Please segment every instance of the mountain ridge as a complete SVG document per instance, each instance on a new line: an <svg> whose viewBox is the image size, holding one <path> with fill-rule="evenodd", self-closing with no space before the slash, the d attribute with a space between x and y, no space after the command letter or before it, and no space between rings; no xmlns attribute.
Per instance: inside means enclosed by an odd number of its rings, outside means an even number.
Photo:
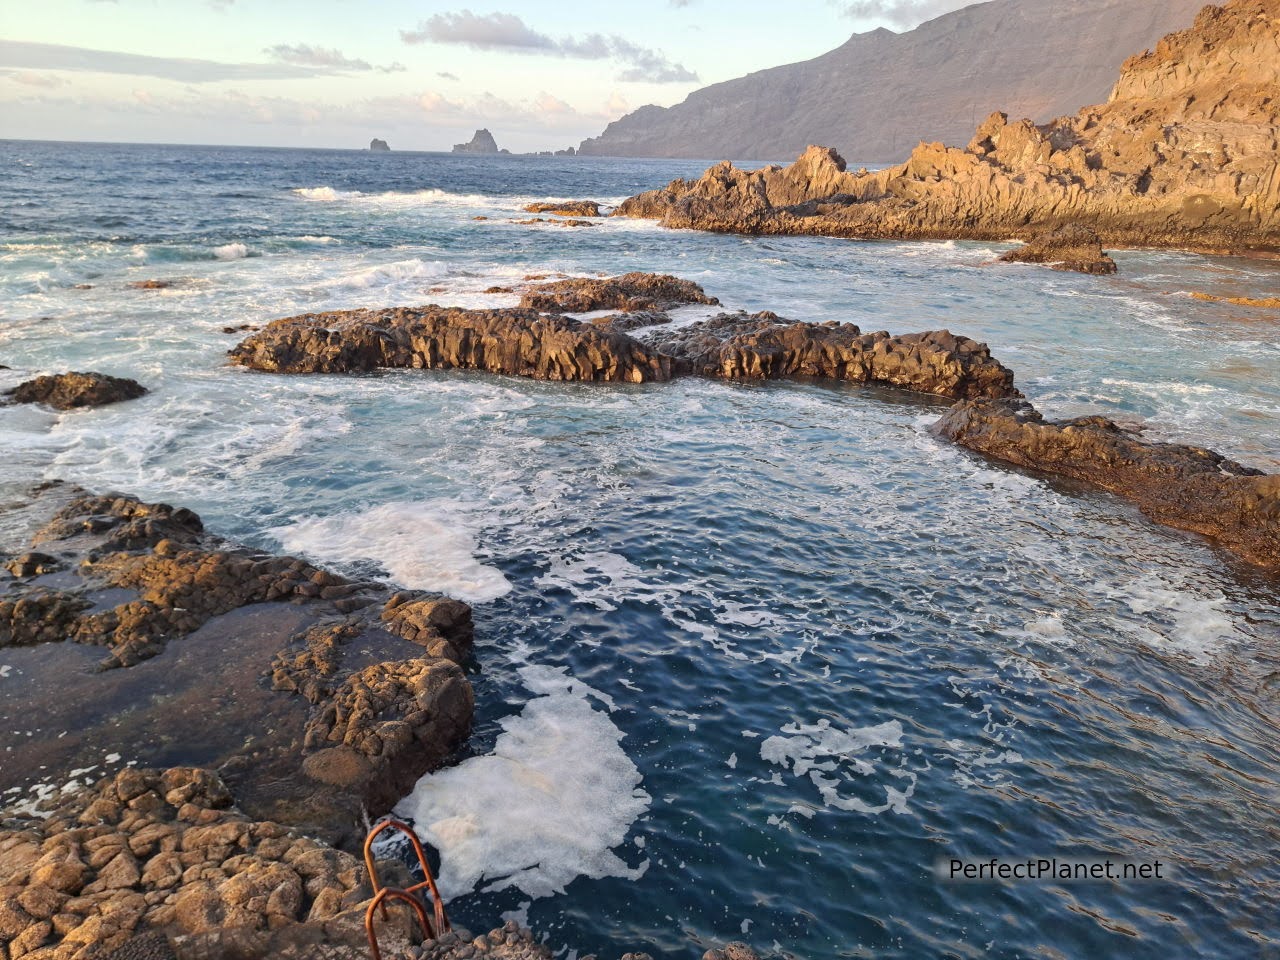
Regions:
<svg viewBox="0 0 1280 960"><path fill-rule="evenodd" d="M1106 98L1121 62L1135 51L1151 48L1162 35L1188 27L1206 0L988 0L930 20L901 35L883 28L855 34L834 50L809 60L768 68L699 89L674 107L647 105L608 125L601 135L581 142L580 154L718 159L779 159L796 155L811 143L823 143L860 162L900 162L918 141L963 141L981 118L998 109L1044 121Z"/></svg>

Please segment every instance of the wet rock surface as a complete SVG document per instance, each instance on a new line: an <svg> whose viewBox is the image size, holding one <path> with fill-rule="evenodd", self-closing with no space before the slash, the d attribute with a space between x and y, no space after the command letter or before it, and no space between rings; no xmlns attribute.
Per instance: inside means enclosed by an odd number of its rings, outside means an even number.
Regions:
<svg viewBox="0 0 1280 960"><path fill-rule="evenodd" d="M334 373L400 367L428 369L471 369L546 380L636 382L670 379L669 361L628 337L565 317L546 316L534 309L470 310L434 306L346 311L307 315L277 320L229 351L234 362L257 370L284 373Z"/></svg>
<svg viewBox="0 0 1280 960"><path fill-rule="evenodd" d="M1267 475L1234 462L1213 451L1191 446L1150 442L1104 418L1090 417L1048 422L1028 402L1016 400L961 402L948 411L934 428L937 435L1001 461L1079 481L1120 495L1134 502L1142 512L1158 522L1211 537L1247 560L1270 569L1280 569L1280 475Z"/></svg>
<svg viewBox="0 0 1280 960"><path fill-rule="evenodd" d="M855 324L789 322L767 311L755 314L722 314L705 321L672 330L655 330L645 337L656 349L676 359L677 371L729 379L769 379L794 376L818 377L864 383L880 383L952 398L1017 396L1011 371L992 358L986 345L943 331L893 336L884 331L864 334Z"/></svg>
<svg viewBox="0 0 1280 960"><path fill-rule="evenodd" d="M619 276L604 278L573 278L549 282L533 287L522 296L519 306L548 313L576 313L600 310L616 310L624 312L663 311L690 304L718 305L719 301L707 295L699 285L673 276L634 272Z"/></svg>
<svg viewBox="0 0 1280 960"><path fill-rule="evenodd" d="M135 380L94 372L69 372L62 374L40 376L6 392L6 396L14 403L42 403L61 410L101 406L137 398L147 394L147 389Z"/></svg>
<svg viewBox="0 0 1280 960"><path fill-rule="evenodd" d="M1022 246L1006 252L999 257L1000 262L1043 264L1057 270L1097 275L1113 274L1117 272L1117 266L1114 260L1103 252L1101 242L1094 230L1080 225L1066 225L1038 235Z"/></svg>
<svg viewBox="0 0 1280 960"><path fill-rule="evenodd" d="M524 205L523 210L530 213L550 213L558 216L571 217L597 217L601 216L600 208L598 202L587 200L565 200L561 201L537 202Z"/></svg>
<svg viewBox="0 0 1280 960"><path fill-rule="evenodd" d="M0 715L37 709L58 724L97 714L100 700L126 699L130 709L100 736L125 739L95 743L97 757L111 749L150 763L150 755L218 763L247 809L339 840L358 834L362 811L384 812L426 771L442 765L468 734L474 705L471 688L460 665L470 654L473 630L469 606L438 594L391 590L377 582L354 582L296 558L257 553L210 536L192 511L116 495L96 496L80 493L55 513L35 538L41 549L10 561L19 572L0 582L0 648L67 643L106 649L96 675L77 676L58 703L38 708L45 696L34 677L50 670L33 661L22 672L33 675L29 689L10 677ZM77 728L73 739L19 744L0 774L2 788L20 787L38 769L37 755L53 761L95 731ZM219 703L214 727L198 720L205 697ZM148 672L145 662L158 656L169 664ZM106 679L140 670L140 680ZM156 682L165 685L165 697L149 695ZM93 766L69 753L67 764ZM51 663L69 660L61 655L41 658Z"/></svg>
<svg viewBox="0 0 1280 960"><path fill-rule="evenodd" d="M1129 58L1108 101L1040 125L995 113L982 123L965 149L923 142L903 164L872 172L850 172L834 149L811 146L793 165L746 171L721 162L695 180L681 180L626 200L613 215L660 219L666 226L752 234L807 234L856 238L1024 240L1065 224L1087 225L1108 245L1174 247L1220 252L1280 250L1280 124L1280 0L1235 0L1222 6L1206 6L1190 29L1167 36L1151 51Z"/></svg>

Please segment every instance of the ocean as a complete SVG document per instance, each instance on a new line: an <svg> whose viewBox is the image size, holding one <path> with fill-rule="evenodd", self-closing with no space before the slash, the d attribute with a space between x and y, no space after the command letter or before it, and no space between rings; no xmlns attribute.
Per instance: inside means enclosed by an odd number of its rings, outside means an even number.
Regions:
<svg viewBox="0 0 1280 960"><path fill-rule="evenodd" d="M153 392L132 403L60 414L32 406L0 408L0 502L19 502L34 483L55 478L191 507L220 535L474 603L476 732L459 764L424 779L399 808L441 854L441 882L454 921L479 932L506 915L531 924L554 950L685 958L731 938L797 957L1280 957L1280 585L1197 537L1155 525L1118 498L987 462L929 434L946 403L888 389L810 382L615 385L545 383L462 372L400 370L348 376L267 376L227 365L228 328L316 310L420 304L512 306L519 295L486 292L543 273L669 272L697 282L728 307L900 333L944 328L985 341L1047 417L1098 413L1146 427L1148 437L1203 444L1271 473L1280 469L1280 314L1192 299L1189 292L1265 296L1280 287L1280 264L1161 251L1120 251L1112 279L989 263L1007 244L858 242L670 232L648 222L609 219L589 228L513 224L529 200L584 197L609 203L704 169L697 162L0 142L0 364L0 389L45 371L94 370L139 379ZM934 872L940 860L1049 857L1160 859L1170 878L1146 882L955 883ZM0 650L0 711L13 664ZM675 312L683 323L716 311L696 306Z"/></svg>

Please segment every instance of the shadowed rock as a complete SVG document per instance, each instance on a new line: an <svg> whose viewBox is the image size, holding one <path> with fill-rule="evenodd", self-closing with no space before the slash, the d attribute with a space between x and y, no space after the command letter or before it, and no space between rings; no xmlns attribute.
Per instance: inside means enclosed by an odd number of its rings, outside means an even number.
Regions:
<svg viewBox="0 0 1280 960"><path fill-rule="evenodd" d="M549 380L580 381L641 382L670 379L670 361L628 337L565 317L545 316L531 309L470 310L434 306L333 312L277 320L230 351L233 362L258 370L285 373L331 373L403 367L431 369L470 369Z"/></svg>
<svg viewBox="0 0 1280 960"><path fill-rule="evenodd" d="M1267 475L1236 463L1212 451L1192 446L1148 442L1101 416L1048 422L1026 401L965 401L950 409L933 428L940 436L1001 461L1078 480L1126 497L1150 517L1164 524L1212 537L1247 560L1272 569L1280 568L1280 475Z"/></svg>
<svg viewBox="0 0 1280 960"><path fill-rule="evenodd" d="M788 322L767 311L753 315L725 314L675 330L655 330L646 337L656 349L677 359L677 371L728 379L770 379L792 376L820 377L864 383L883 383L925 393L955 398L1019 396L1013 385L1013 373L992 358L986 345L943 331L891 336L887 332L863 333L853 324Z"/></svg>
<svg viewBox="0 0 1280 960"><path fill-rule="evenodd" d="M60 410L100 406L141 397L149 391L135 380L93 372L70 372L63 374L40 376L5 393L14 403L43 403Z"/></svg>
<svg viewBox="0 0 1280 960"><path fill-rule="evenodd" d="M638 329L671 323L671 318L666 312L650 310L616 314L594 319L589 321L598 328L625 333Z"/></svg>
<svg viewBox="0 0 1280 960"><path fill-rule="evenodd" d="M607 309L629 312L644 311L665 311L682 305L695 304L717 305L720 301L707 295L698 284L672 276L633 272L618 277L602 278L572 278L538 285L526 292L520 302L520 306L544 312L576 313Z"/></svg>
<svg viewBox="0 0 1280 960"><path fill-rule="evenodd" d="M874 172L849 172L835 150L811 146L793 165L746 171L721 162L694 180L681 180L625 201L613 215L660 219L665 226L751 234L809 234L852 238L1029 240L1045 230L1072 223L1092 228L1106 245L1176 247L1218 252L1280 250L1280 67L1280 0L1234 0L1222 7L1206 6L1191 29L1165 37L1152 51L1129 58L1108 101L1039 126L995 112L980 126L966 148L921 143L905 163Z"/></svg>
<svg viewBox="0 0 1280 960"><path fill-rule="evenodd" d="M538 202L527 204L523 208L526 212L535 213L548 213L568 217L597 217L601 216L598 202L587 200L567 200L561 201Z"/></svg>
<svg viewBox="0 0 1280 960"><path fill-rule="evenodd" d="M1070 271L1098 275L1114 274L1118 270L1115 261L1104 253L1097 233L1087 227L1076 225L1067 225L1039 235L1021 247L1006 252L999 257L1000 262L1042 264L1061 271Z"/></svg>

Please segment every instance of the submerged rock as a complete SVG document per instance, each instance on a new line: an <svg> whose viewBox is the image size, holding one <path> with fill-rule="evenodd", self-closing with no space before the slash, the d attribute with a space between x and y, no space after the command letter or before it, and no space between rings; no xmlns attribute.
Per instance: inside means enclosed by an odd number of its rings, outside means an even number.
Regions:
<svg viewBox="0 0 1280 960"><path fill-rule="evenodd" d="M658 219L670 227L754 234L799 234L862 238L1002 240L1011 237L1028 239L1064 221L1088 226L1108 245L1178 247L1218 252L1280 249L1280 99L1274 95L1280 80L1280 0L1235 0L1222 6L1206 6L1190 29L1167 36L1152 51L1129 58L1109 101L1041 125L995 113L982 123L965 149L922 142L903 164L872 172L850 172L834 149L810 146L793 165L746 171L724 161L693 180L681 180L626 200L613 215Z"/></svg>
<svg viewBox="0 0 1280 960"><path fill-rule="evenodd" d="M670 379L670 361L628 337L565 317L545 316L533 309L468 310L431 305L426 307L346 311L308 315L277 320L229 351L234 362L259 370L283 373L330 373L373 370L377 368L470 369L548 380L577 381L643 382Z"/></svg>
<svg viewBox="0 0 1280 960"><path fill-rule="evenodd" d="M1045 420L1028 402L1015 400L962 402L949 410L933 428L940 436L994 458L1023 467L1071 478L1116 493L1134 502L1143 513L1164 524L1209 536L1253 563L1274 569L1280 568L1280 475L1267 475L1234 462L1213 451L1186 445L1149 442L1102 417L1087 417L1054 422Z"/></svg>
<svg viewBox="0 0 1280 960"><path fill-rule="evenodd" d="M672 330L656 330L645 338L659 351L676 359L677 371L718 378L770 379L793 376L819 377L865 383L881 383L953 398L1000 397L1020 396L1013 386L1013 373L991 357L987 346L943 330L891 337L886 331L865 334L854 324L789 322L767 311L755 314L722 314L705 321Z"/></svg>
<svg viewBox="0 0 1280 960"><path fill-rule="evenodd" d="M696 304L717 305L720 301L707 295L700 285L673 276L634 272L619 276L604 278L572 278L540 284L525 292L519 306L544 312L573 313L609 309L627 312L646 311L665 311L681 305Z"/></svg>
<svg viewBox="0 0 1280 960"><path fill-rule="evenodd" d="M1259 298L1221 296L1198 292L1192 292L1191 296L1195 299L1210 302L1223 302L1235 305L1258 308L1280 310L1280 296Z"/></svg>
<svg viewBox="0 0 1280 960"><path fill-rule="evenodd" d="M559 216L572 217L597 217L601 216L598 202L587 200L566 200L562 201L536 202L528 204L523 207L524 211L531 213L551 213Z"/></svg>
<svg viewBox="0 0 1280 960"><path fill-rule="evenodd" d="M1006 252L998 258L1000 262L1043 264L1060 271L1071 271L1096 275L1109 275L1117 272L1117 266L1114 260L1103 252L1101 243L1096 232L1088 227L1073 224L1063 226L1036 236L1022 246Z"/></svg>
<svg viewBox="0 0 1280 960"><path fill-rule="evenodd" d="M40 376L6 392L13 403L43 403L60 410L100 406L141 397L149 391L135 380L93 372L70 372L63 374Z"/></svg>

